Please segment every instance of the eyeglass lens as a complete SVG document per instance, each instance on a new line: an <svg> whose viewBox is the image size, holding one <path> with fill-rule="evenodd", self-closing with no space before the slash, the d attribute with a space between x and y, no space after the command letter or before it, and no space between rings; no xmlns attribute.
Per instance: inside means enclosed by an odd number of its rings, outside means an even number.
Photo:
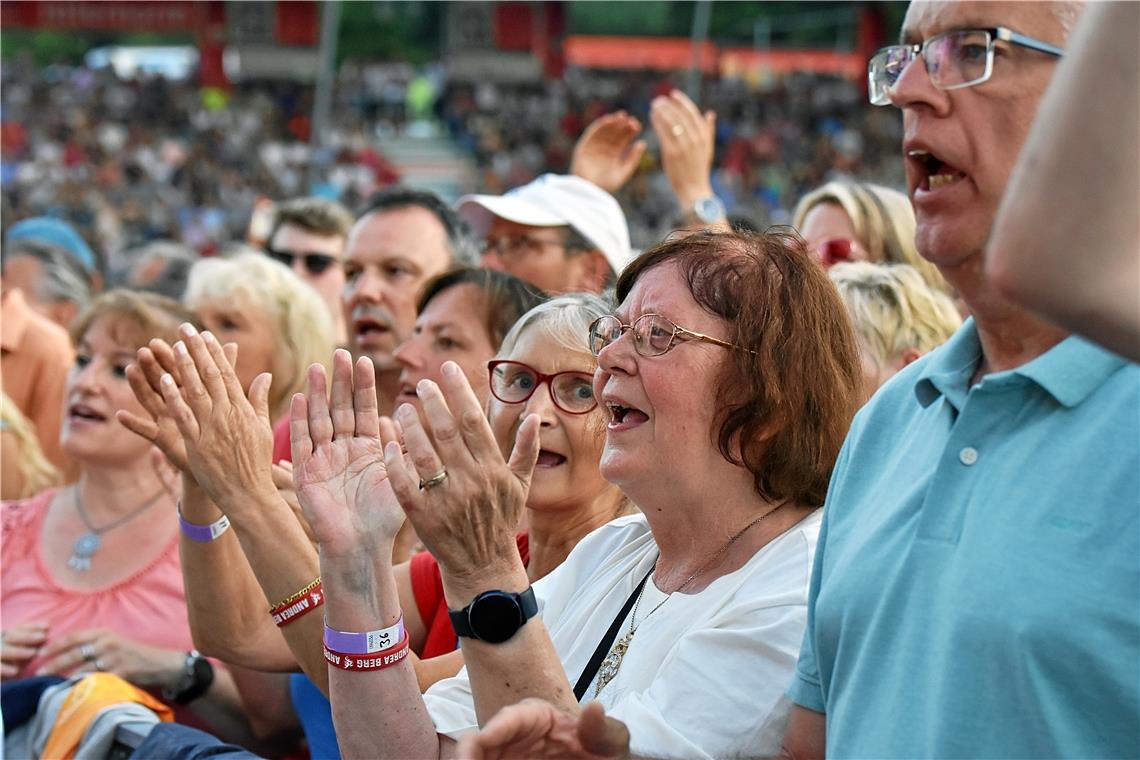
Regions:
<svg viewBox="0 0 1140 760"><path fill-rule="evenodd" d="M666 352L671 347L677 327L659 315L647 314L635 320L631 327L635 348L639 354L648 357L658 356ZM596 355L609 344L619 339L625 327L616 317L608 316L597 319L591 329L590 342L591 351Z"/></svg>
<svg viewBox="0 0 1140 760"><path fill-rule="evenodd" d="M501 362L494 366L491 373L491 389L494 396L505 403L523 403L531 397L540 384L545 382L556 407L570 414L583 414L597 406L593 393L591 375L577 372L564 372L551 375L544 375L524 364L511 362Z"/></svg>
<svg viewBox="0 0 1140 760"><path fill-rule="evenodd" d="M965 86L985 80L988 76L988 65L991 40L989 32L976 30L964 30L945 34L929 39L921 50L930 81L936 86L945 89ZM918 55L912 46L900 45L885 48L872 57L869 68L870 99L873 104L884 105L890 101L886 90L895 84L906 68Z"/></svg>

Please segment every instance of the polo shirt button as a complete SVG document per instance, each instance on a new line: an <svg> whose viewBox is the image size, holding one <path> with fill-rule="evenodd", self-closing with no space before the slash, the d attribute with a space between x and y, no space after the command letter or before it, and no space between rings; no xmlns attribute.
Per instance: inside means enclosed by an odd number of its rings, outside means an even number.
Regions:
<svg viewBox="0 0 1140 760"><path fill-rule="evenodd" d="M972 447L963 447L959 453L959 459L962 464L969 466L975 464L978 458L978 453L976 449Z"/></svg>

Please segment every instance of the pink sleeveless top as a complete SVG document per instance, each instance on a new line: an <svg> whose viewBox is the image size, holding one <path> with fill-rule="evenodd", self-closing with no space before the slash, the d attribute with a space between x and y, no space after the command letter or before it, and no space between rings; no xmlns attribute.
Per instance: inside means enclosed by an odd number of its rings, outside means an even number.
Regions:
<svg viewBox="0 0 1140 760"><path fill-rule="evenodd" d="M193 648L183 587L177 532L154 561L134 574L102 589L80 590L63 588L50 573L43 558L41 538L45 514L55 492L50 490L23 501L0 503L0 622L5 630L24 623L44 622L49 625L49 639L79 631L100 628L111 630L131 641L163 648L189 650ZM29 662L20 676L32 676L43 660L38 657Z"/></svg>

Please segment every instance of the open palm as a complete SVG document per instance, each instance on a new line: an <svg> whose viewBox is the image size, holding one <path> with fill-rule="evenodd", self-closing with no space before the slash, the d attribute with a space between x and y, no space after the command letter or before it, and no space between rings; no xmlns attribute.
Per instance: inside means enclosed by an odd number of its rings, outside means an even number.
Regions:
<svg viewBox="0 0 1140 760"><path fill-rule="evenodd" d="M305 461L294 465L294 481L301 505L323 552L332 555L373 548L383 541L393 541L405 518L390 485L379 437L354 437L319 444Z"/></svg>
<svg viewBox="0 0 1140 760"><path fill-rule="evenodd" d="M390 485L383 455L373 367L369 359L361 359L354 367L347 352L339 349L334 356L331 395L326 397L326 372L320 365L310 366L306 394L294 396L291 404L290 429L294 485L302 508L324 556L345 556L361 552L372 553L380 546L390 546L403 523L404 515ZM389 437L394 437L394 430L388 428Z"/></svg>

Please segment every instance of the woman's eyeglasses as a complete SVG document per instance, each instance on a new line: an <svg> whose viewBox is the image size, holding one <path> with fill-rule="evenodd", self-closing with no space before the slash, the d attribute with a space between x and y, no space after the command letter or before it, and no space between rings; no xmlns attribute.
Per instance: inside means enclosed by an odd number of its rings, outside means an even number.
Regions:
<svg viewBox="0 0 1140 760"><path fill-rule="evenodd" d="M318 276L339 262L335 257L315 252L306 252L300 253L279 249L272 248L267 246L264 250L269 257L291 268L295 260L300 258L306 271L313 276Z"/></svg>
<svg viewBox="0 0 1140 760"><path fill-rule="evenodd" d="M820 241L815 248L816 258L824 268L829 268L835 264L853 260L859 247L855 241L844 238L833 238Z"/></svg>
<svg viewBox="0 0 1140 760"><path fill-rule="evenodd" d="M589 344L591 352L596 356L606 347L620 338L625 331L633 331L634 347L638 354L647 357L659 356L671 350L678 342L691 341L705 342L728 348L751 351L740 346L680 327L671 321L660 315L651 313L642 315L630 325L623 324L617 317L610 315L600 317L591 324L589 330Z"/></svg>
<svg viewBox="0 0 1140 760"><path fill-rule="evenodd" d="M555 406L563 412L576 415L592 411L598 405L593 393L591 373L568 371L551 374L542 373L523 363L506 360L493 360L488 363L490 375L490 389L493 396L504 403L517 404L526 402L539 386L545 383Z"/></svg>

